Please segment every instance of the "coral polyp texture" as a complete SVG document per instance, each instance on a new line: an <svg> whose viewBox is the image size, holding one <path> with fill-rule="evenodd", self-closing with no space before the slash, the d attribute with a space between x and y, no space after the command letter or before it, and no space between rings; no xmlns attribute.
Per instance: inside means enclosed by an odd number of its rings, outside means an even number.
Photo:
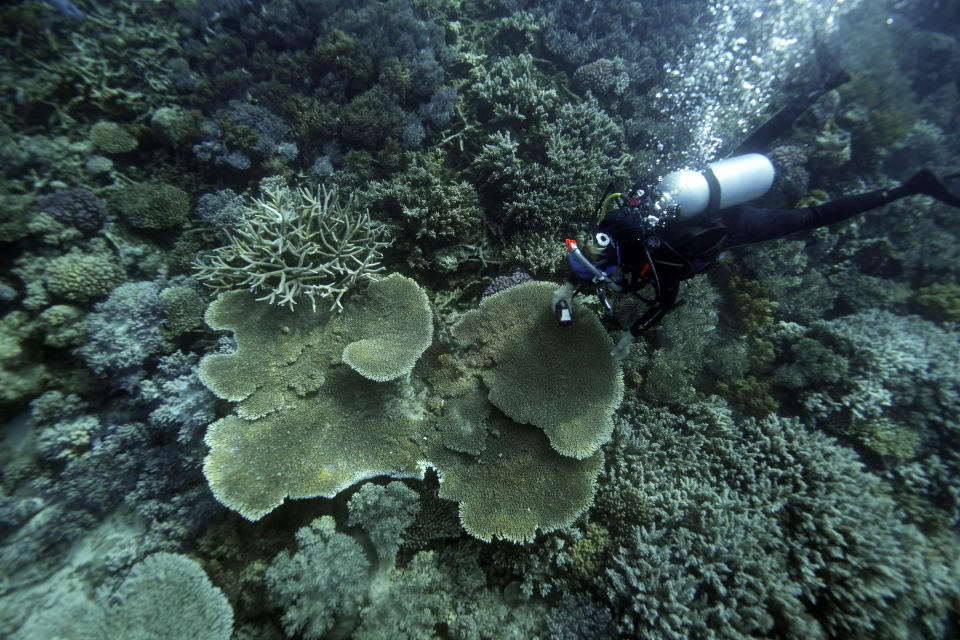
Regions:
<svg viewBox="0 0 960 640"><path fill-rule="evenodd" d="M454 338L468 345L464 360L477 370L490 390L489 401L516 422L532 424L543 429L555 450L563 455L581 459L592 455L609 439L613 429L612 415L622 400L624 388L622 374L616 362L606 356L613 346L612 340L594 315L574 301L575 322L569 326L559 326L551 312L550 301L555 284L529 281L484 298L477 309L468 312L453 328Z"/></svg>
<svg viewBox="0 0 960 640"><path fill-rule="evenodd" d="M251 521L261 518L288 498L331 497L359 480L381 475L422 477L418 442L424 430L393 386L371 382L340 362L340 353L352 339L342 331L341 317L302 308L293 311L256 301L248 292L222 294L205 314L210 327L234 330L238 350L232 354L212 354L200 362L201 380L219 397L239 402L236 414L210 424L205 441L212 448L204 463L204 473L216 498Z"/></svg>
<svg viewBox="0 0 960 640"><path fill-rule="evenodd" d="M569 525L592 504L596 479L603 466L603 455L599 450L583 460L558 455L541 431L529 425L519 425L494 409L488 421L491 433L486 439L483 452L475 457L448 450L434 451L432 458L441 475L440 497L460 502L459 513L464 530L485 542L497 538L520 542L532 542L539 530L546 533Z"/></svg>
<svg viewBox="0 0 960 640"><path fill-rule="evenodd" d="M346 293L363 282L372 280L384 269L380 264L382 248L387 245L384 227L373 222L366 211L359 211L354 196L341 200L337 190L321 187L315 192L299 189L295 190L274 184L266 187L261 198L249 202L240 223L228 230L229 244L198 256L195 262L196 278L217 291L246 289L256 294L257 299L292 309L299 302L308 300L314 311L319 300L329 300L332 308L342 309L341 300Z"/></svg>
<svg viewBox="0 0 960 640"><path fill-rule="evenodd" d="M369 286L364 296L356 301L351 313L345 314L344 323L347 334L361 336L347 345L342 352L342 361L368 379L380 382L396 379L410 371L417 360L431 343L433 338L433 317L426 294L412 279L395 274ZM376 324L369 321L373 318L377 319Z"/></svg>
<svg viewBox="0 0 960 640"><path fill-rule="evenodd" d="M218 397L238 403L233 414L211 423L205 439L211 450L202 468L215 498L252 521L264 517L288 498L331 497L355 483L376 476L420 479L429 465L439 470L442 496L459 501L461 521L469 533L486 541L496 537L521 542L570 524L591 504L603 457L597 448L609 435L611 404L619 403L622 387L617 365L583 370L596 380L581 386L579 399L561 397L572 393L547 372L519 362L514 368L526 368L527 413L554 418L544 423L563 443L577 442L576 456L559 453L536 424L519 424L493 407L493 394L480 383L479 368L441 366L432 375L437 403L448 408L439 421L421 403L425 383L412 368L431 341L433 320L424 292L411 280L395 274L373 283L346 304L342 314L299 307L293 311L257 300L247 292L222 293L205 314L210 328L234 331L236 351L207 355L199 364L200 379ZM535 333L547 333L533 344L549 355L567 344L574 357L606 355L612 345L595 319L578 307L584 328L567 334L550 334L551 315L528 322L503 315L504 325L491 324L503 340L521 341ZM548 283L530 283L502 303L516 305L518 314L539 307ZM532 357L513 343L513 350L497 355L502 369L511 370L510 360ZM578 414L573 405L589 407Z"/></svg>

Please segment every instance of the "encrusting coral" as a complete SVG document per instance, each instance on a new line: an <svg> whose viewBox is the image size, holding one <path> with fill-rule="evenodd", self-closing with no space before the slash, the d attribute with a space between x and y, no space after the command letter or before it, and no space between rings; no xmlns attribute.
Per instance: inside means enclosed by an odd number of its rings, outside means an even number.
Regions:
<svg viewBox="0 0 960 640"><path fill-rule="evenodd" d="M262 199L255 200L250 204L242 221L229 234L229 244L198 257L194 264L197 279L219 292L245 288L272 304L293 308L303 298L309 299L315 311L318 299L332 298L331 308L341 308L341 298L353 287L366 280L371 280L382 270L380 249L388 244L383 239L383 227L372 222L368 213L355 211L356 202L353 196L342 202L336 189L321 188L315 193L273 185L265 188Z"/></svg>

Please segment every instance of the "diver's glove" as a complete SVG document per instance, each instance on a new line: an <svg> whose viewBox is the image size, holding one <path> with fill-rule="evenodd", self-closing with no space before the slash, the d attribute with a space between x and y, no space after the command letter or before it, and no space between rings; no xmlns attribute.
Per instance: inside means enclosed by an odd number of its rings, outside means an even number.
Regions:
<svg viewBox="0 0 960 640"><path fill-rule="evenodd" d="M559 324L564 325L572 324L572 298L576 291L576 287L571 283L567 282L554 292L551 302L551 307Z"/></svg>
<svg viewBox="0 0 960 640"><path fill-rule="evenodd" d="M610 353L611 357L617 360L624 360L629 354L634 337L630 331L624 331L615 347Z"/></svg>

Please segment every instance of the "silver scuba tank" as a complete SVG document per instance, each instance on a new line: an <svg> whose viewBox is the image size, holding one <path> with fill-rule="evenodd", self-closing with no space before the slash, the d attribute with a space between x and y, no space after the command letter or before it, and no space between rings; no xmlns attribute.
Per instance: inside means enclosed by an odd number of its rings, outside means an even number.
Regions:
<svg viewBox="0 0 960 640"><path fill-rule="evenodd" d="M662 202L669 209L675 208L679 217L691 217L710 209L722 209L754 200L764 195L772 185L775 171L771 162L766 156L756 153L749 153L710 163L704 172L687 169L671 172L663 177L658 187L663 197Z"/></svg>

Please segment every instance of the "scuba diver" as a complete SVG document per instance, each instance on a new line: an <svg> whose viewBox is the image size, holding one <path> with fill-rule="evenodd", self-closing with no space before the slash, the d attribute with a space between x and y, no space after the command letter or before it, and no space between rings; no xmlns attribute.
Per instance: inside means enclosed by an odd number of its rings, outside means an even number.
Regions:
<svg viewBox="0 0 960 640"><path fill-rule="evenodd" d="M772 185L775 171L769 159L757 151L771 148L772 144L799 116L824 95L851 79L816 33L814 53L818 76L810 83L789 90L796 96L718 162L711 163L704 171L682 170L666 174L657 186L646 190L634 188L628 194L605 194L588 230L583 249L573 240L566 240L571 271L565 284L555 291L550 305L561 325L572 323L571 300L579 290L597 294L606 310L613 315L615 309L605 296L605 287L615 292L635 295L648 305L646 312L626 329L610 355L618 359L625 358L635 337L658 323L676 303L680 283L716 263L728 248L774 239L836 223L910 195L923 194L960 208L960 190L949 187L950 181L960 178L960 173L941 178L928 168L918 172L902 185L849 196L812 207L793 209L764 209L748 204L764 195ZM644 298L639 291L651 286L652 298ZM612 201L617 200L613 211L606 213Z"/></svg>
<svg viewBox="0 0 960 640"><path fill-rule="evenodd" d="M683 170L667 174L656 188L606 195L598 208L599 216L589 227L583 249L573 240L566 240L571 271L567 280L554 294L550 305L561 325L572 323L571 298L579 291L595 292L610 313L614 311L603 289L635 295L649 305L647 311L626 329L610 355L618 359L625 358L635 337L657 324L676 302L680 284L718 261L728 248L774 239L836 223L910 195L922 194L960 208L960 190L950 188L949 182L960 178L960 173L940 177L927 168L919 171L902 185L849 196L815 206L796 209L764 209L747 204L765 194L773 183L774 168L767 156L751 152L711 163L705 171ZM653 298L645 299L639 292L651 286ZM610 202L618 198L619 205L607 214Z"/></svg>

